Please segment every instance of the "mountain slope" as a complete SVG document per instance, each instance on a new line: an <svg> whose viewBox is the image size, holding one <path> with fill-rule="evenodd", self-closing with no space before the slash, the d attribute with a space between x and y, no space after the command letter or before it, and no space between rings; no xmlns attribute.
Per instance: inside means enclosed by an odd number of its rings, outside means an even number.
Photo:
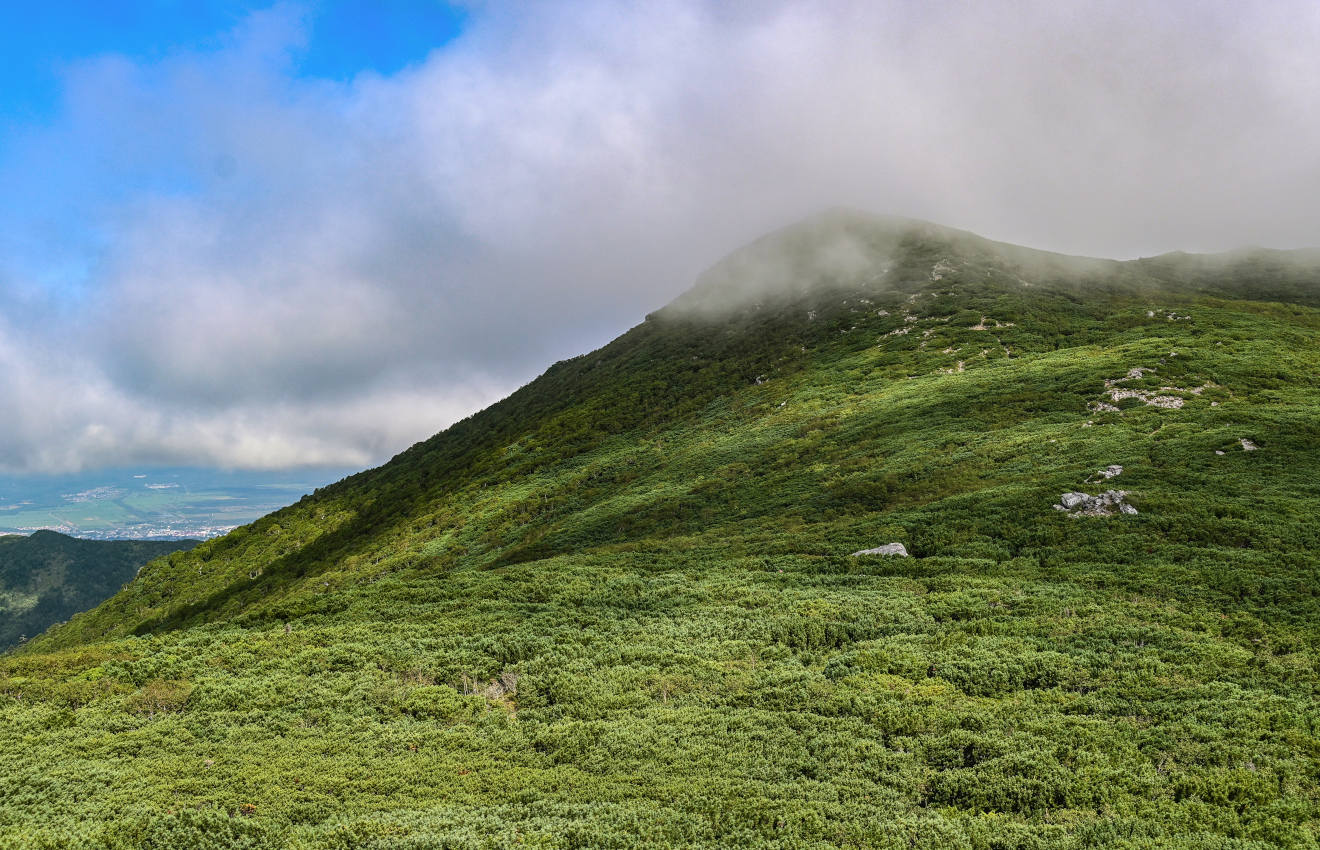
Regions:
<svg viewBox="0 0 1320 850"><path fill-rule="evenodd" d="M25 637L39 634L51 625L97 605L115 593L146 562L171 552L191 548L196 542L110 541L80 540L50 531L40 531L28 536L12 535L0 536L0 650L13 646Z"/></svg>
<svg viewBox="0 0 1320 850"><path fill-rule="evenodd" d="M207 840L263 846L542 846L1307 847L1320 823L1316 718L1320 451L1320 269L1305 256L1262 253L1117 262L1071 258L1007 246L929 224L835 211L753 244L712 270L693 291L599 351L559 364L506 400L394 458L192 552L154 561L116 597L0 661L0 693L8 694L0 751L0 835L22 846L133 846ZM1121 489L1138 514L1083 518L1054 508L1063 492ZM903 541L912 559L850 558L850 551ZM1286 301L1244 300L1250 290Z"/></svg>

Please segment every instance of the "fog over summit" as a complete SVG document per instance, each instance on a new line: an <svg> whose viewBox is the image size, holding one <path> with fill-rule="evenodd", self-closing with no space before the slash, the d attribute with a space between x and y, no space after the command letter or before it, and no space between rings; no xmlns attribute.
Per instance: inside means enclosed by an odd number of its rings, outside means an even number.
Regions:
<svg viewBox="0 0 1320 850"><path fill-rule="evenodd" d="M144 58L96 52L64 64L61 102L50 119L15 121L0 154L4 236L0 236L0 399L8 413L0 434L0 472L44 472L152 462L256 468L377 462L515 388L552 362L593 348L675 298L735 246L836 205L913 216L995 239L1072 254L1122 258L1259 245L1292 249L1317 242L1320 124L1313 93L1320 88L1320 13L1312 3L1008 4L813 2L734 4L695 1L624 6L595 2L473 5L458 36L398 71L327 80L300 73L300 59L317 38L312 7L283 3L253 13L210 41ZM842 277L871 267L885 246L842 239L826 252ZM792 285L791 261L754 275L771 289ZM736 254L702 278L708 285L748 258Z"/></svg>

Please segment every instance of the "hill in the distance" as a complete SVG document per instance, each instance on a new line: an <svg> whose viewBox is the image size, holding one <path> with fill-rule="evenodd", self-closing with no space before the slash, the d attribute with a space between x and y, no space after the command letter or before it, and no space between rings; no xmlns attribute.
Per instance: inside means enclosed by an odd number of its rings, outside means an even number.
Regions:
<svg viewBox="0 0 1320 850"><path fill-rule="evenodd" d="M1308 253L1259 251L1118 261L1071 258L1001 244L933 225L836 211L773 235L729 257L687 294L600 350L556 365L512 396L394 458L223 537L149 564L120 594L0 660L0 846L493 847L1263 848L1315 846L1320 825L1320 597L1320 263ZM896 541L911 558L849 554ZM1088 514L1084 498L1122 490Z"/></svg>
<svg viewBox="0 0 1320 850"><path fill-rule="evenodd" d="M37 635L53 624L96 606L119 590L148 561L172 552L191 548L197 541L174 541L170 542L81 540L51 531L38 531L29 536L0 535L0 650L14 646L24 638Z"/></svg>

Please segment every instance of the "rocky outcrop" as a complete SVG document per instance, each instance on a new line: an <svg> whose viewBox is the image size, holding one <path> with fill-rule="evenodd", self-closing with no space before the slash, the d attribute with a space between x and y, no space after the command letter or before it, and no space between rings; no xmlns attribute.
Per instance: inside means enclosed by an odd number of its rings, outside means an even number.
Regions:
<svg viewBox="0 0 1320 850"><path fill-rule="evenodd" d="M905 547L902 543L896 542L879 546L874 548L862 550L852 553L852 556L873 555L896 556L905 557L909 556Z"/></svg>
<svg viewBox="0 0 1320 850"><path fill-rule="evenodd" d="M1195 387L1163 386L1156 389L1145 389L1119 386L1129 381L1146 379L1148 375L1157 372L1154 367L1137 366L1130 368L1124 377L1104 380L1104 394L1108 397L1109 401L1093 401L1089 403L1090 409L1099 412L1121 412L1116 403L1128 399L1136 399L1148 406L1167 409L1180 409L1189 401L1184 395L1199 396L1206 390L1218 387L1212 382L1205 382ZM1169 352L1173 357L1177 352ZM1167 362L1162 358L1161 363ZM1171 395L1177 393L1182 395Z"/></svg>
<svg viewBox="0 0 1320 850"><path fill-rule="evenodd" d="M1118 514L1134 515L1138 513L1137 509L1124 501L1127 491L1109 490L1094 496L1081 492L1071 492L1062 494L1059 504L1053 505L1056 510L1068 512L1070 516L1110 516Z"/></svg>

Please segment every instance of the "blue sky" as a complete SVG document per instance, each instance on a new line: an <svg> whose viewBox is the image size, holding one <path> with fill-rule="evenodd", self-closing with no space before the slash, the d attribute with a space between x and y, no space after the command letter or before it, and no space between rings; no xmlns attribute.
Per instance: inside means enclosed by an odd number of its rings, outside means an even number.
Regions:
<svg viewBox="0 0 1320 850"><path fill-rule="evenodd" d="M0 127L0 163L8 159L14 166L0 170L0 186L8 199L0 214L7 236L0 236L0 244L29 283L69 299L83 295L106 237L96 225L94 209L138 191L187 193L201 190L187 157L154 156L147 167L106 167L94 140L80 134L56 136L54 146L42 130L59 122L66 111L67 82L90 64L113 56L145 68L188 55L222 54L232 48L254 15L277 13L294 31L283 45L281 72L291 81L347 83L365 71L388 76L417 63L461 34L465 15L461 8L435 0L329 0L279 3L178 0L115 2L67 1L12 6L0 31Z"/></svg>
<svg viewBox="0 0 1320 850"><path fill-rule="evenodd" d="M1315 244L1320 182L1320 8L1313 0L1062 3L1052 0L635 0L482 0L478 2L96 2L7 4L0 28L0 437L0 474L49 474L156 465L257 469L370 466L499 398L558 360L597 348L679 294L723 255L770 230L835 205L928 219L1006 241L1077 254L1130 257L1170 251Z"/></svg>
<svg viewBox="0 0 1320 850"><path fill-rule="evenodd" d="M219 2L215 0L156 0L152 2L99 2L95 0L53 0L43 3L8 4L0 34L0 112L7 126L48 121L60 111L63 75L70 64L101 54L117 54L139 61L156 61L178 52L224 49L226 36L252 13L272 5L264 2ZM366 69L387 75L424 59L431 50L442 46L461 33L465 13L458 7L434 0L325 0L293 4L307 23L307 43L298 53L294 64L297 75L346 81Z"/></svg>

